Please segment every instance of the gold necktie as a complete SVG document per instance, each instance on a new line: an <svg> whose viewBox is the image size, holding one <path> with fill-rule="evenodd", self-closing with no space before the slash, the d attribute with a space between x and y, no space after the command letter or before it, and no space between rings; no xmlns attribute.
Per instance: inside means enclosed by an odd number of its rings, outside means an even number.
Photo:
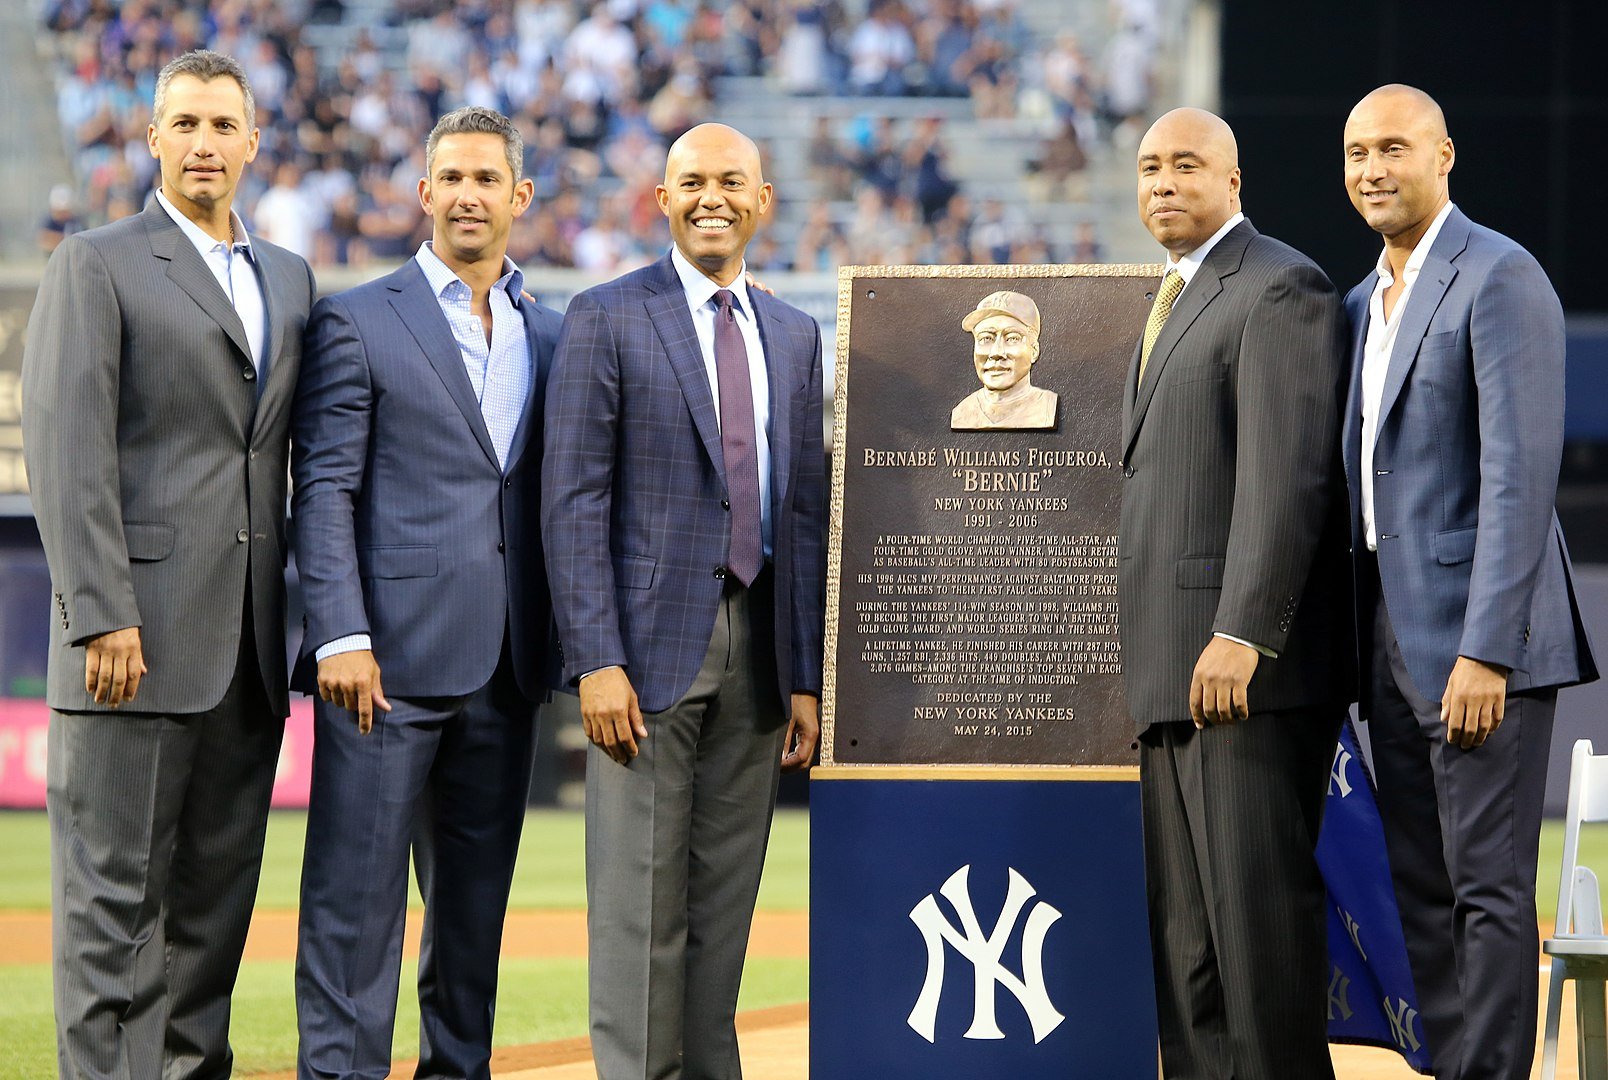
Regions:
<svg viewBox="0 0 1608 1080"><path fill-rule="evenodd" d="M1153 346L1168 318L1173 305L1184 286L1184 279L1176 269L1166 271L1144 329L1138 384L1142 385L1146 368Z"/></svg>

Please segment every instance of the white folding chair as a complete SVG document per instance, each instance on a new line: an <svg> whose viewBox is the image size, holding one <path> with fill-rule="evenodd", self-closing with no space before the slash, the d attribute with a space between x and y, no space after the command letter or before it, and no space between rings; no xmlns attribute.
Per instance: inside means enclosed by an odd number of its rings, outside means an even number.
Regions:
<svg viewBox="0 0 1608 1080"><path fill-rule="evenodd" d="M1594 755L1590 740L1579 740L1573 748L1562 861L1554 936L1543 942L1543 951L1553 958L1545 1020L1542 1080L1555 1079L1563 984L1566 979L1575 979L1580 1080L1608 1080L1608 1034L1605 1030L1605 982L1608 978L1608 937L1604 933L1598 880L1591 868L1579 865L1579 836L1582 823L1608 821L1608 755Z"/></svg>

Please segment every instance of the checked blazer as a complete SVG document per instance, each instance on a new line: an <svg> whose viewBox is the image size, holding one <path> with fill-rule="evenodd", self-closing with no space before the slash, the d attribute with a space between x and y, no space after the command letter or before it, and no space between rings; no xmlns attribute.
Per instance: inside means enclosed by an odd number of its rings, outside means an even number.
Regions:
<svg viewBox="0 0 1608 1080"><path fill-rule="evenodd" d="M543 532L566 683L603 666L624 665L645 712L663 711L688 691L706 655L723 589L730 530L719 428L713 395L682 285L668 255L656 263L578 295L568 307L549 385L543 485ZM820 423L822 376L820 329L808 315L758 290L750 290L769 371L776 670L785 716L793 693L820 694L824 592L824 464Z"/></svg>

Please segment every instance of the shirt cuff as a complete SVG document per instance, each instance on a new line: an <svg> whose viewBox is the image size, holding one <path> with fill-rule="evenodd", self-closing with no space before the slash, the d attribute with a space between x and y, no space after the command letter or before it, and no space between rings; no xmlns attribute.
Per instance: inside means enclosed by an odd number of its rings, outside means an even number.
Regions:
<svg viewBox="0 0 1608 1080"><path fill-rule="evenodd" d="M1254 650L1264 657L1276 659L1279 655L1276 651L1247 640L1228 634L1220 632L1214 632L1214 637L1221 638L1244 646Z"/></svg>
<svg viewBox="0 0 1608 1080"><path fill-rule="evenodd" d="M371 650L371 636L367 634L354 634L335 639L319 647L315 653L315 660L321 661L331 656L352 651Z"/></svg>

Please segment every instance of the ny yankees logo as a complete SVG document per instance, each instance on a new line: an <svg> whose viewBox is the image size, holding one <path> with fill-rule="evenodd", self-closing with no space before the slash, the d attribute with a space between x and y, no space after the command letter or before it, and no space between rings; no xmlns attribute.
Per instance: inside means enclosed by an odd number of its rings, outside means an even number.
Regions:
<svg viewBox="0 0 1608 1080"><path fill-rule="evenodd" d="M1383 1002L1386 1016L1390 1026L1392 1037L1399 1047L1416 1052L1422 1045L1413 1030L1413 1024L1418 1014L1404 999L1397 999L1394 1003L1387 997Z"/></svg>
<svg viewBox="0 0 1608 1080"><path fill-rule="evenodd" d="M1360 926L1354 917L1344 909L1336 906L1336 912L1340 916L1342 924L1350 936L1359 955L1365 962L1368 958L1367 954L1360 943Z"/></svg>
<svg viewBox="0 0 1608 1080"><path fill-rule="evenodd" d="M1337 749L1331 772L1328 794L1333 794L1337 786L1343 799L1351 794L1352 786L1347 775L1347 766L1352 760L1352 754L1341 744Z"/></svg>
<svg viewBox="0 0 1608 1080"><path fill-rule="evenodd" d="M1328 993L1328 1020L1350 1020L1354 1013L1348 1003L1348 992L1351 981L1338 966L1334 966Z"/></svg>
<svg viewBox="0 0 1608 1080"><path fill-rule="evenodd" d="M965 1039L1005 1039L995 1019L995 991L1001 984L1017 999L1030 1019L1035 1044L1041 1042L1065 1020L1048 997L1043 974L1043 944L1049 928L1062 917L1060 912L1043 901L1037 902L1027 916L1022 938L1022 974L1020 979L1001 964L1002 955L1026 904L1037 894L1035 888L1013 868L1009 869L1009 891L993 931L984 935L968 893L969 864L955 871L939 890L958 914L962 930L957 930L939 908L936 898L930 893L911 910L910 917L920 931L927 947L928 967L924 985L906 1022L928 1042L935 1042L937 1009L944 985L945 941L974 965L974 1015Z"/></svg>

